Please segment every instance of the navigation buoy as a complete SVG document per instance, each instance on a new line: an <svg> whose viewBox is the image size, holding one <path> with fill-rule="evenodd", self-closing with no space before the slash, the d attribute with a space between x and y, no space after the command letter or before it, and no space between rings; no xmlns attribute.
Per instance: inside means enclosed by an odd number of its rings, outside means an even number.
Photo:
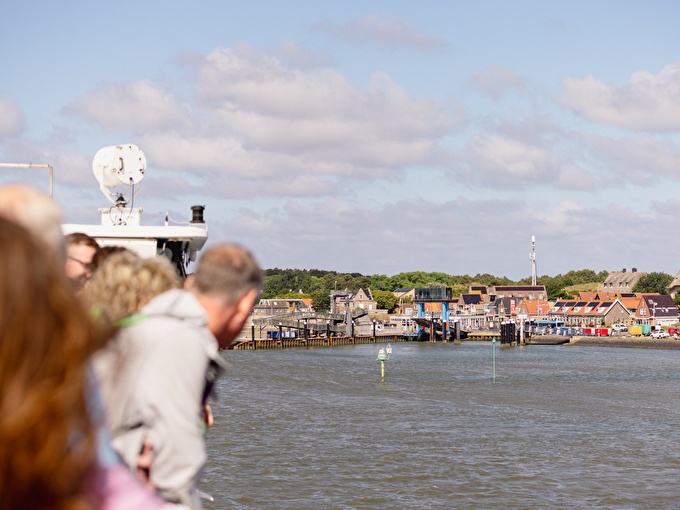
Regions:
<svg viewBox="0 0 680 510"><path fill-rule="evenodd" d="M381 348L378 352L378 357L376 358L380 361L381 367L381 381L384 382L385 376L385 362L388 358L388 356L386 352L385 353L385 349Z"/></svg>
<svg viewBox="0 0 680 510"><path fill-rule="evenodd" d="M495 336L492 340L492 347L493 367L493 383L495 383L496 377L496 355L495 351L496 347L496 339Z"/></svg>

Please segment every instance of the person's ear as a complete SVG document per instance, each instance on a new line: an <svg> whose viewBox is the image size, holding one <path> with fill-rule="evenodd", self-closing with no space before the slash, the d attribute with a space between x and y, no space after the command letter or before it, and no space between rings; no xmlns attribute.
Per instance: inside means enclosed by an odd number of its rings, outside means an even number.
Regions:
<svg viewBox="0 0 680 510"><path fill-rule="evenodd" d="M240 321L242 316L243 323L247 319L251 312L258 294L258 289L251 289L245 294L241 297L237 304L236 313Z"/></svg>

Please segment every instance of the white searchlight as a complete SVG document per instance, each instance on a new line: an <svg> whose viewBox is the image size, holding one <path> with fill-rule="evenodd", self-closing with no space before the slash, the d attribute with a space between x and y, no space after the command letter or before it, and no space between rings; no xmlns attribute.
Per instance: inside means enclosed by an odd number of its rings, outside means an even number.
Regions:
<svg viewBox="0 0 680 510"><path fill-rule="evenodd" d="M208 227L203 218L204 206L196 205L191 207L193 218L189 221L176 221L171 219L166 211L164 224L155 226L141 224L142 208L135 204L141 181L146 173L147 165L146 159L141 149L132 143L101 148L93 158L92 169L101 191L106 197L110 205L98 208L101 224L66 224L62 226L65 234L83 232L95 238L101 247L112 246L122 246L137 252L140 256L152 258L161 255L168 257L176 267L180 275L185 276L189 262L196 260L197 254L203 247L208 237ZM129 201L124 197L123 193L130 197Z"/></svg>
<svg viewBox="0 0 680 510"><path fill-rule="evenodd" d="M140 183L146 172L146 159L142 151L138 146L131 144L103 147L95 154L92 165L95 177L100 185L100 189L110 202L117 206L124 206L128 203L124 198L122 193L114 192L113 189L124 185L132 191L131 202L139 191ZM133 188L137 184L137 191Z"/></svg>

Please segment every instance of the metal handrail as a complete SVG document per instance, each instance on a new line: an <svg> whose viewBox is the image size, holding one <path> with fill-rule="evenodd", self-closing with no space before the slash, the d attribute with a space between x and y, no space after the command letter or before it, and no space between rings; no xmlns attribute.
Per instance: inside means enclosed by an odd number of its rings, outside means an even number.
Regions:
<svg viewBox="0 0 680 510"><path fill-rule="evenodd" d="M49 169L49 196L53 198L53 169L52 165L46 164L26 164L4 163L0 163L0 168L45 168Z"/></svg>

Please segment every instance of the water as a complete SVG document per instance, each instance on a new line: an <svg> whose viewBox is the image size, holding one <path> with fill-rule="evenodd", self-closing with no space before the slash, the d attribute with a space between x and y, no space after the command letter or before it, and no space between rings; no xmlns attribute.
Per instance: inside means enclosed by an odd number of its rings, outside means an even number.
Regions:
<svg viewBox="0 0 680 510"><path fill-rule="evenodd" d="M564 346L530 346L496 350L496 384L492 383L492 343L472 342L460 344L396 343L386 367L385 384L380 381L379 345L272 351L229 351L222 354L232 367L218 385L215 407L216 424L208 433L209 463L202 488L216 499L205 508L218 509L418 509L534 509L594 508L643 509L680 507L680 360L678 351Z"/></svg>

